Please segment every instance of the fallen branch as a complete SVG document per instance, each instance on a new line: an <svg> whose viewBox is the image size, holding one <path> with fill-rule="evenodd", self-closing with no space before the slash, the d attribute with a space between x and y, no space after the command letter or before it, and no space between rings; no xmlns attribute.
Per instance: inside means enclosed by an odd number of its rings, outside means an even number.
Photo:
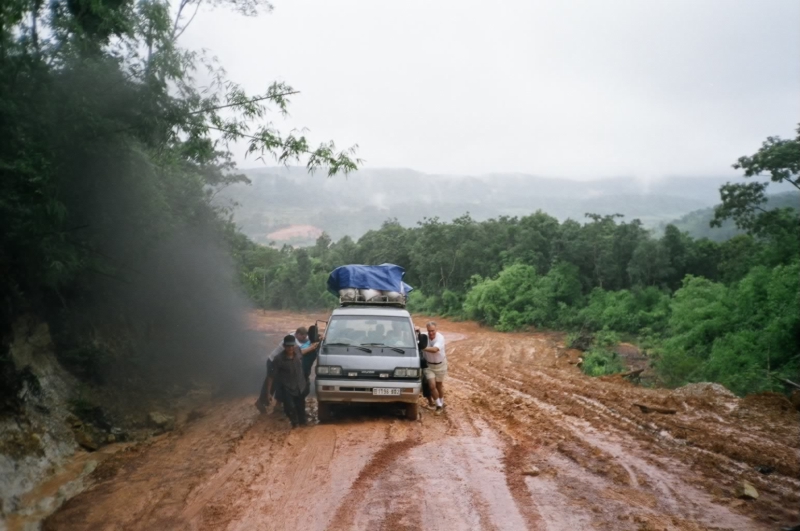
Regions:
<svg viewBox="0 0 800 531"><path fill-rule="evenodd" d="M624 378L640 376L639 375L646 369L642 368L622 373L619 375Z"/></svg>
<svg viewBox="0 0 800 531"><path fill-rule="evenodd" d="M800 384L795 383L787 379L779 377L773 374L771 376L781 382L797 389L800 389Z"/></svg>
<svg viewBox="0 0 800 531"><path fill-rule="evenodd" d="M664 414L676 414L678 410L669 408L665 408L658 406L651 406L643 404L637 403L633 403L633 405L639 408L643 413L648 414L654 412Z"/></svg>

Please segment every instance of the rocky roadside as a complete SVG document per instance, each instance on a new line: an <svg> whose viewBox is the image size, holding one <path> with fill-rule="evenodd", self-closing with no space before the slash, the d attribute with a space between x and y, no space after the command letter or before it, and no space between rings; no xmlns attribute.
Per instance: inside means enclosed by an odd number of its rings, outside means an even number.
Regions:
<svg viewBox="0 0 800 531"><path fill-rule="evenodd" d="M92 472L108 457L176 429L203 415L201 406L209 401L214 391L199 384L165 390L143 400L133 400L112 389L90 389L64 369L56 358L53 342L47 325L28 317L19 320L15 325L8 352L15 389L7 390L0 418L0 529L25 529L38 529L41 521L92 483Z"/></svg>

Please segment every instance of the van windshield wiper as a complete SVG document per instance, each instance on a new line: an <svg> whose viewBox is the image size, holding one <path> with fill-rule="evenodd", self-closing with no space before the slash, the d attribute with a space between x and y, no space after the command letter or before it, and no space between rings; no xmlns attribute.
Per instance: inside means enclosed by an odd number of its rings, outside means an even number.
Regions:
<svg viewBox="0 0 800 531"><path fill-rule="evenodd" d="M403 349L396 347L388 347L383 343L363 343L360 345L365 346L378 346L385 347L389 348L389 349L402 354L405 354L405 351Z"/></svg>
<svg viewBox="0 0 800 531"><path fill-rule="evenodd" d="M361 346L343 342L328 342L330 343L325 343L324 346L342 346L355 348L361 350L365 352L372 353L372 350Z"/></svg>
<svg viewBox="0 0 800 531"><path fill-rule="evenodd" d="M398 352L405 355L406 351L400 348L396 347L392 347L388 346L384 343L361 343L361 346L368 347L385 347L396 352Z"/></svg>

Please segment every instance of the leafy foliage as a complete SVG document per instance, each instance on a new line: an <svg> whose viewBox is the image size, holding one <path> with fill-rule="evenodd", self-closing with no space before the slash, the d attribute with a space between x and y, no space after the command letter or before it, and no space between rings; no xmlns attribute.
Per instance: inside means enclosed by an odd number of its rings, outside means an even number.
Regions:
<svg viewBox="0 0 800 531"><path fill-rule="evenodd" d="M797 341L800 335L800 266L796 263L771 269L761 266L754 267L743 279L728 286L701 278L687 277L683 287L675 293L669 325L672 335L665 342L659 365L668 383L677 384L686 381L719 381L737 393L780 388L770 375L794 377L800 369L800 352Z"/></svg>
<svg viewBox="0 0 800 531"><path fill-rule="evenodd" d="M585 374L596 377L621 373L625 371L625 367L616 353L600 348L593 348L585 354L583 363L581 369Z"/></svg>
<svg viewBox="0 0 800 531"><path fill-rule="evenodd" d="M758 235L769 233L776 223L775 215L770 211L765 210L762 206L767 201L766 192L769 183L761 182L752 182L748 183L730 183L723 185L720 189L722 204L716 207L712 226L720 226L725 219L732 218L738 227ZM800 190L800 125L797 130L798 135L795 139L787 140L769 136L756 154L739 158L734 168L743 169L745 177L752 177L767 173L773 183L787 183ZM796 214L789 212L788 219L796 218Z"/></svg>

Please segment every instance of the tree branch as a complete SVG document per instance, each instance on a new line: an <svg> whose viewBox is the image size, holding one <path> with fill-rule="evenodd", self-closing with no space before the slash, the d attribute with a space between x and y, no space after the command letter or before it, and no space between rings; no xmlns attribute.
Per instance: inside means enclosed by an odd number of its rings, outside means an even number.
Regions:
<svg viewBox="0 0 800 531"><path fill-rule="evenodd" d="M199 10L202 0L198 0L195 11L189 20L181 29L176 35L175 32L175 28L173 28L173 35L172 39L174 43L184 32L192 22L196 16ZM177 19L176 22L177 25Z"/></svg>
<svg viewBox="0 0 800 531"><path fill-rule="evenodd" d="M242 105L246 104L280 97L290 95L297 94L301 91L290 91L282 93L267 95L255 98L242 102L238 102L216 106L189 112L190 115L213 111L225 108Z"/></svg>
<svg viewBox="0 0 800 531"><path fill-rule="evenodd" d="M797 389L800 389L800 385L787 379L779 377L773 374L769 374L771 376L777 380L780 381L785 384L793 387Z"/></svg>
<svg viewBox="0 0 800 531"><path fill-rule="evenodd" d="M38 56L39 49L38 30L37 23L39 6L39 2L35 2L34 7L32 11L32 25L31 29L32 39L34 49Z"/></svg>
<svg viewBox="0 0 800 531"><path fill-rule="evenodd" d="M228 130L209 125L205 125L206 128L234 135L238 137L264 141L262 137L247 134L237 131ZM315 151L304 149L292 152L291 156L280 157L279 160L283 160L286 165L290 157L299 161L299 155L316 155ZM338 170L331 174L331 168L337 167L336 161L331 157L323 157L324 162L328 163L331 161L335 161L330 165L328 165L328 176L330 177L338 173ZM317 165L310 166L308 162L307 166L312 173L316 169ZM343 171L344 174L348 174L351 170L345 167ZM355 163L359 164L363 161L356 158ZM264 157L258 157L262 159Z"/></svg>
<svg viewBox="0 0 800 531"><path fill-rule="evenodd" d="M181 0L176 17L174 22L172 31L173 39L174 41L175 37L174 36L178 26L183 10L190 0Z"/></svg>
<svg viewBox="0 0 800 531"><path fill-rule="evenodd" d="M206 128L218 131L235 135L244 138L248 138L257 140L261 140L263 138L256 136L247 134L236 131L228 130L209 125L205 125Z"/></svg>

